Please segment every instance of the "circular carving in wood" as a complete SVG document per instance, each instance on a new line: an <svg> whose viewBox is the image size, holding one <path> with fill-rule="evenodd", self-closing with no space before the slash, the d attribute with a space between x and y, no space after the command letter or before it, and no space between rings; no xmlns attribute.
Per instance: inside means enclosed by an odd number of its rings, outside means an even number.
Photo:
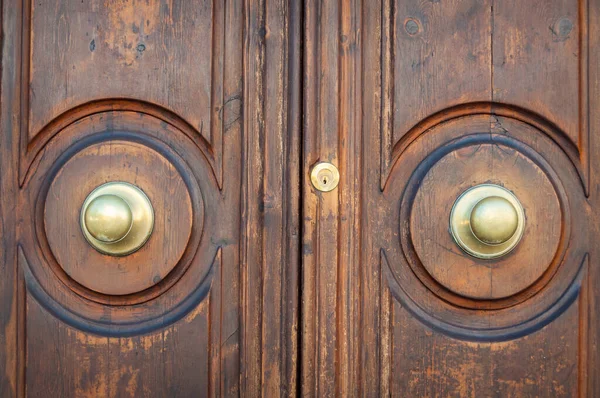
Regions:
<svg viewBox="0 0 600 398"><path fill-rule="evenodd" d="M58 263L72 279L91 290L108 295L128 295L147 289L164 279L178 263L188 243L192 228L192 208L191 199L182 176L166 158L156 151L139 143L121 140L91 144L78 152L63 165L51 183L45 203L45 229L50 247ZM81 207L88 194L100 185L113 181L123 181L137 186L148 196L156 214L153 232L149 240L140 250L123 257L115 257L100 253L89 245L82 232L79 219ZM201 198L198 209L204 212Z"/></svg>
<svg viewBox="0 0 600 398"><path fill-rule="evenodd" d="M436 116L439 122L414 135L414 139L397 157L383 192L386 229L398 231L396 244L382 243L382 266L387 272L390 290L412 313L430 326L456 337L474 340L503 340L521 336L541 327L560 314L576 297L578 276L583 268L587 235L583 227L587 202L577 167L552 137L564 135L551 125L542 123L526 112L519 113L510 108L510 117L480 113L455 117L449 112L447 120ZM462 250L453 239L449 226L449 219L453 204L464 191L480 184L494 184L504 187L516 196L524 208L525 228L522 239L514 249L503 257L489 260L475 258Z"/></svg>
<svg viewBox="0 0 600 398"><path fill-rule="evenodd" d="M410 235L417 255L426 271L441 285L459 295L475 299L496 299L509 297L524 290L538 280L551 265L559 244L562 226L560 200L546 173L531 159L518 150L499 140L493 143L477 142L451 150L440 159L428 170L420 183L412 203L410 219ZM520 200L526 215L524 236L514 250L502 257L490 260L474 258L460 249L449 232L449 219L453 204L459 196L469 188L486 183L497 184L511 191Z"/></svg>
<svg viewBox="0 0 600 398"><path fill-rule="evenodd" d="M164 109L141 103L120 101L120 110L95 112L91 105L88 115L66 113L39 134L52 137L34 159L24 182L20 200L24 207L19 261L23 268L28 290L44 307L69 324L99 334L124 336L144 332L177 320L194 307L205 297L209 289L211 271L219 258L219 243L228 238L227 226L219 215L226 213L210 156L210 148L197 140L198 132ZM146 244L130 255L118 257L101 254L89 245L80 229L80 209L87 195L98 186L111 181L123 181L139 187L148 197L154 209L153 232ZM50 129L60 126L55 132Z"/></svg>

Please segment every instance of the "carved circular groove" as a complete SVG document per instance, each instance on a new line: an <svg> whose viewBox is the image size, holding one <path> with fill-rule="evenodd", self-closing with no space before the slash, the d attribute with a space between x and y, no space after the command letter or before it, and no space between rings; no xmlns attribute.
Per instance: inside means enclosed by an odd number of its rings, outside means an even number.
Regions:
<svg viewBox="0 0 600 398"><path fill-rule="evenodd" d="M113 140L109 143L93 144L81 150L64 164L50 185L45 205L45 220L46 234L50 248L60 267L76 282L88 289L108 296L107 301L114 295L130 295L152 287L164 279L178 263L188 244L192 228L192 205L190 196L182 176L162 154L142 144L121 140ZM106 195L115 195L126 201L132 212L132 226L125 238L111 243L96 239L86 228L87 209L94 199Z"/></svg>
<svg viewBox="0 0 600 398"><path fill-rule="evenodd" d="M445 288L461 296L477 300L493 300L512 296L528 288L546 271L552 262L560 240L561 226L561 213L560 204L551 182L536 163L519 151L496 142L475 144L453 149L430 167L418 188L412 207L410 222L412 243L420 262L427 273ZM506 242L498 244L487 244L478 239L471 226L471 216L475 206L482 200L491 196L500 197L509 202L516 211L518 220L516 230ZM487 230L487 239L494 240L493 234L488 225L480 225L482 230ZM450 214L450 229L447 223Z"/></svg>
<svg viewBox="0 0 600 398"><path fill-rule="evenodd" d="M227 238L234 217L226 209L215 170L216 164L209 156L210 148L198 138L200 133L184 123L171 112L141 102L116 100L73 109L60 116L44 133L49 141L40 141L31 162L36 167L26 167L20 199L24 210L20 233L19 263L26 275L27 291L53 315L70 325L99 335L124 336L147 332L175 322L193 309L206 297L210 289L214 268L221 263L220 246ZM155 213L153 233L145 245L131 255L119 257L104 255L91 247L81 231L81 208L88 194L101 185L116 181L125 182L139 187L151 202Z"/></svg>
<svg viewBox="0 0 600 398"><path fill-rule="evenodd" d="M383 202L387 206L380 237L382 269L387 278L392 295L410 312L427 325L455 337L471 340L501 341L518 337L539 329L562 313L577 296L578 281L585 269L586 222L586 201L577 167L553 137L565 134L533 119L524 111L499 105L493 109L499 113L517 114L519 118L487 114L485 109L476 109L473 114L443 112L421 123L410 133L414 138L402 144L384 185ZM482 184L498 185L511 192L522 205L525 224L521 240L510 253L496 259L486 260L470 256L455 243L448 220L456 199L469 189ZM479 233L480 243L492 246L513 233L509 225L500 236L486 236L478 226L470 227L471 219L486 216L477 210L471 213L483 197L473 202L465 220L471 234ZM510 217L514 216L504 202L500 204ZM398 245L391 244L394 232L398 237Z"/></svg>

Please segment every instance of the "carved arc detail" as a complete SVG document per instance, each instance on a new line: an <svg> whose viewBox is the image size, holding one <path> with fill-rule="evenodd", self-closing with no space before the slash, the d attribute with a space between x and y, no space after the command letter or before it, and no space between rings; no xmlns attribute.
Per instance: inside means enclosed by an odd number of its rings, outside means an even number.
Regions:
<svg viewBox="0 0 600 398"><path fill-rule="evenodd" d="M131 334L156 326L164 326L164 319L176 319L192 308L191 297L201 300L208 288L212 268L223 239L215 228L219 214L226 212L216 178L210 167L209 160L190 137L176 127L146 113L113 110L85 116L74 121L52 136L33 160L21 191L20 199L30 216L23 219L19 238L22 263L26 270L27 287L44 306L70 324L101 334ZM155 204L156 220L155 231L145 246L135 253L121 258L102 255L85 244L77 221L80 203L89 190L113 179L139 185ZM116 280L108 278L109 285L103 285L102 277L112 269L122 275ZM191 222L190 235L181 234L185 222ZM175 239L166 251L159 249L167 239ZM48 223L53 234L50 238L45 227ZM155 255L162 252L163 260ZM101 287L91 289L85 285Z"/></svg>
<svg viewBox="0 0 600 398"><path fill-rule="evenodd" d="M579 167L555 140L561 134L545 134L536 127L518 119L476 112L430 125L399 150L383 193L390 217L389 228L399 228L397 245L382 246L382 262L391 292L421 320L459 338L479 340L504 340L514 338L538 329L560 314L576 298L583 263L586 257L587 237L584 225L573 226L571 219L582 219L587 203ZM524 205L527 222L523 240L508 256L495 260L474 259L457 247L448 229L448 216L456 197L468 188L483 183L500 185L516 194ZM490 316L487 326L481 323L482 310ZM439 170L453 169L452 179ZM444 279L446 275L453 275L451 279Z"/></svg>

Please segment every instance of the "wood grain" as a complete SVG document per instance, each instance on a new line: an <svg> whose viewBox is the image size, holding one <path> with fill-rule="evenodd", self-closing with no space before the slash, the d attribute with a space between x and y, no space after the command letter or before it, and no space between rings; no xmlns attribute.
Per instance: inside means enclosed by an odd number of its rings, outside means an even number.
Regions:
<svg viewBox="0 0 600 398"><path fill-rule="evenodd" d="M188 2L158 1L24 2L3 4L2 32L10 37L2 48L1 163L9 171L0 177L3 192L0 207L3 270L0 353L0 396L168 396L297 395L299 227L300 37L300 5L277 1ZM101 271L115 261L90 251L72 222L80 200L94 184L114 178L141 184L158 207L155 242L136 254L118 260L125 272L117 279ZM101 257L95 275L85 270L91 254ZM61 274L61 265L78 259L80 267ZM81 245L69 245L65 235L72 235ZM82 287L101 284L102 292ZM52 213L44 220L43 207Z"/></svg>
<svg viewBox="0 0 600 398"><path fill-rule="evenodd" d="M444 1L427 1L409 0L407 1L395 1L386 17L391 19L393 36L389 38L392 52L393 85L393 127L392 144L400 140L409 129L427 116L452 106L472 102L492 100L489 88L491 76L491 1L460 0Z"/></svg>
<svg viewBox="0 0 600 398"><path fill-rule="evenodd" d="M495 2L493 10L493 98L495 102L514 104L536 112L558 125L581 150L586 150L581 143L579 119L580 108L587 99L580 97L579 79L586 76L580 76L579 63L587 63L586 55L581 52L580 40L586 38L586 33L581 31L584 27L579 20L579 12L587 14L586 1L550 2L536 0L525 2L509 1Z"/></svg>
<svg viewBox="0 0 600 398"><path fill-rule="evenodd" d="M591 250L590 204L587 198L587 158L594 159L586 143L588 117L594 106L586 104L594 83L587 82L588 49L599 20L590 19L598 5L588 1L552 2L401 1L306 3L305 14L305 174L316 160L333 161L351 181L328 194L317 194L307 182L304 195L303 390L319 396L348 391L364 396L545 396L594 396L596 385L589 373L595 371L597 332L590 324L597 293L590 294L587 253ZM517 252L494 264L479 264L454 247L447 227L452 194L478 183L495 179L517 190L529 207L530 233L539 236L540 242L521 246L522 259ZM477 278L479 270L500 272L483 297L462 299L440 284L430 283L420 258L412 256L414 236L419 236L419 251L432 270L442 270L449 284L471 281L459 288L481 292L490 278ZM360 37L358 49L346 53L339 25L345 20L358 22L351 26ZM355 116L350 121L340 108L350 103ZM351 240L345 238L348 218L355 227ZM457 127L441 134L436 127L452 123ZM343 73L346 63L356 66L352 77ZM410 209L413 205L418 217L409 228ZM512 149L491 157L510 141ZM418 170L437 164L429 176ZM412 201L418 187L427 187ZM344 303L347 295L359 305ZM346 274L358 278L347 284ZM448 194L448 203L436 200Z"/></svg>
<svg viewBox="0 0 600 398"><path fill-rule="evenodd" d="M302 1L264 0L203 1L144 0L1 1L0 168L0 396L460 396L599 396L600 276L598 269L600 141L599 0L373 0ZM98 184L117 178L142 185L159 207L156 235L144 250L116 262L91 250L77 231L78 203ZM449 208L463 190L486 181L510 188L524 204L527 218L525 237L512 254L490 263L469 258L454 244L448 230ZM332 162L340 170L340 186L328 193L317 192L308 179L313 164L322 161ZM120 278L104 271L116 266Z"/></svg>
<svg viewBox="0 0 600 398"><path fill-rule="evenodd" d="M472 145L458 148L443 157L427 172L414 199L410 222L411 237L415 249L423 265L432 276L445 287L461 295L481 299L498 299L517 294L537 281L552 264L561 239L562 223L562 212L560 202L549 178L530 158L513 148L503 145L498 137L497 143ZM448 231L448 225L442 221L447 219L456 200L467 188L485 183L500 185L514 193L522 205L526 214L526 228L523 238L514 251L494 261L478 260L464 253L456 244ZM456 130L468 131L464 123L456 123ZM451 176L447 170L452 170Z"/></svg>
<svg viewBox="0 0 600 398"><path fill-rule="evenodd" d="M111 97L144 99L174 111L185 119L208 139L216 132L211 129L211 120L214 116L210 102L214 84L220 84L220 80L212 79L213 68L223 64L222 32L224 20L223 9L218 2L191 1L183 3L169 0L124 2L95 0L90 2L31 2L30 86L29 127L28 135L31 140L45 124L70 108L93 100Z"/></svg>
<svg viewBox="0 0 600 398"><path fill-rule="evenodd" d="M298 350L299 295L300 187L300 40L301 15L300 2L291 2L266 0L246 3L250 33L245 37L244 50L247 57L244 113L245 117L244 163L248 165L242 178L243 190L243 240L242 253L243 291L242 331L244 344L241 361L243 371L241 375L242 395L253 396L296 396L299 386L297 375L299 365Z"/></svg>
<svg viewBox="0 0 600 398"><path fill-rule="evenodd" d="M157 152L143 145L125 141L113 140L108 143L91 145L80 151L63 166L49 189L44 210L46 234L55 259L70 277L87 288L109 295L128 295L147 289L162 281L180 261L190 241L193 220L203 220L205 208L201 202L195 209L201 213L194 219L190 195L187 187L178 170ZM92 249L82 234L79 219L81 208L87 196L95 188L109 181L125 181L143 190L148 197L154 209L155 222L150 240L138 251L122 259L104 255ZM203 226L199 225L198 229L202 232Z"/></svg>
<svg viewBox="0 0 600 398"><path fill-rule="evenodd" d="M19 46L17 40L6 40L10 32L17 32L20 26L19 19L20 13L18 8L13 6L10 2L2 1L0 9L2 10L0 17L2 26L1 35L3 43L1 57L2 62L0 88L1 97L0 106L0 167L3 171L0 175L0 266L1 273L0 284L0 396L24 396L24 347L23 342L25 335L22 302L24 296L22 276L17 267L17 203L18 181L16 166L18 159L19 123L13 116L19 113L19 105L18 101L20 81L20 67Z"/></svg>
<svg viewBox="0 0 600 398"><path fill-rule="evenodd" d="M394 328L393 344L391 348L392 376L390 389L392 396L455 396L464 397L487 396L503 396L507 397L532 396L575 397L578 393L578 383L576 375L578 371L578 359L577 329L569 326L578 322L579 312L576 303L554 323L549 325L543 330L518 340L498 343L477 343L461 342L431 331L420 324L397 302L393 304L392 323L405 325L402 329Z"/></svg>

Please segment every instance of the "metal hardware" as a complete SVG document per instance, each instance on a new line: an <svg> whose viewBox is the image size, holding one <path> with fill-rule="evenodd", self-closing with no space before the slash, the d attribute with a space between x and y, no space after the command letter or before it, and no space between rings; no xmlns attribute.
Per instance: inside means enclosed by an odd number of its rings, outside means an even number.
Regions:
<svg viewBox="0 0 600 398"><path fill-rule="evenodd" d="M154 214L152 206L147 196L137 186L124 182L111 182L99 186L90 193L82 205L80 216L80 222L83 234L91 246L101 253L114 256L125 256L138 250L146 243L152 232L154 224Z"/></svg>
<svg viewBox="0 0 600 398"><path fill-rule="evenodd" d="M118 196L110 194L106 194L97 197L90 202L85 213L85 225L89 233L97 240L107 243L115 243L125 238L131 229L133 218L131 210L127 202Z"/></svg>
<svg viewBox="0 0 600 398"><path fill-rule="evenodd" d="M455 202L450 215L450 230L455 241L465 252L475 257L483 259L494 259L505 255L515 248L523 236L525 219L523 207L514 194L500 186L492 184L482 184L469 189L459 196Z"/></svg>
<svg viewBox="0 0 600 398"><path fill-rule="evenodd" d="M311 171L311 180L314 187L318 190L322 192L327 192L331 191L336 188L339 182L340 176L337 167L330 163L326 162L320 162L313 167Z"/></svg>

